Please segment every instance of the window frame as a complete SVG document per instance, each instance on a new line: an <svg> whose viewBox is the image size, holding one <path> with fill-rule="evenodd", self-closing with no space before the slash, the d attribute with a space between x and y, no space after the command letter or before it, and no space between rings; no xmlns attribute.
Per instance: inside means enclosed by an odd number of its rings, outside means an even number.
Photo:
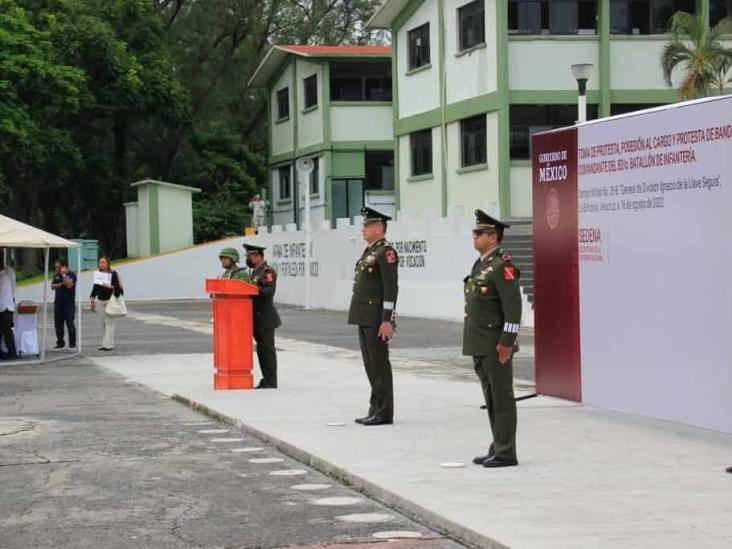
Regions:
<svg viewBox="0 0 732 549"><path fill-rule="evenodd" d="M430 37L430 23L428 22L408 31L408 70L412 71L431 64ZM415 41L426 38L426 45L417 45Z"/></svg>
<svg viewBox="0 0 732 549"><path fill-rule="evenodd" d="M317 72L308 77L303 79L303 110L317 109L318 105L318 83Z"/></svg>
<svg viewBox="0 0 732 549"><path fill-rule="evenodd" d="M487 164L487 118L485 113L460 120L460 133L461 165L463 168ZM481 141L481 132L482 134L482 144Z"/></svg>
<svg viewBox="0 0 732 549"><path fill-rule="evenodd" d="M390 59L385 60L352 62L342 61L332 61L330 67L330 101L355 103L366 102L393 103L392 65ZM374 97L373 92L380 89L385 93L385 97ZM345 86L338 86L338 82L351 84L353 89L347 90ZM351 97L344 96L350 92L354 95Z"/></svg>
<svg viewBox="0 0 732 549"><path fill-rule="evenodd" d="M410 172L412 177L416 177L432 175L434 170L433 161L433 135L432 128L415 131L410 134ZM416 149L422 145L428 145L428 148L421 152ZM417 142L423 139L424 143Z"/></svg>
<svg viewBox="0 0 732 549"><path fill-rule="evenodd" d="M697 15L697 2L693 0L610 0L610 33L616 35L641 36L667 34L670 30L668 18L678 11L686 11L693 15ZM663 7L662 2L670 1L674 3L674 7L669 8L667 19L659 16ZM624 20L620 19L619 10L624 9ZM633 19L640 15L643 19ZM641 4L648 4L644 7L638 5ZM639 32L633 32L636 28ZM641 11L636 11L641 7ZM641 12L647 10L645 14ZM664 21L662 25L659 21Z"/></svg>
<svg viewBox="0 0 732 549"><path fill-rule="evenodd" d="M560 36L585 35L597 35L598 29L597 21L599 0L566 0L562 3L554 3L550 0L508 0L508 35L541 36L555 35ZM593 25L588 27L580 25L580 15L585 13L589 6L594 10ZM566 19L559 11L561 7L570 8L570 28L560 28L560 24L564 23ZM533 6L534 10L529 9Z"/></svg>
<svg viewBox="0 0 732 549"><path fill-rule="evenodd" d="M284 87L276 92L277 106L277 120L284 120L290 117L289 87ZM284 105L287 111L283 114L283 97L285 101Z"/></svg>
<svg viewBox="0 0 732 549"><path fill-rule="evenodd" d="M474 0L457 8L458 42L458 52L463 52L485 44L485 0ZM466 20L470 20L472 29L476 34L471 40L467 40L469 27L464 26ZM478 21L477 29L475 26Z"/></svg>
<svg viewBox="0 0 732 549"><path fill-rule="evenodd" d="M310 157L313 162L313 169L309 175L309 189L311 196L320 195L320 166L319 157Z"/></svg>
<svg viewBox="0 0 732 549"><path fill-rule="evenodd" d="M365 175L363 185L363 191L395 191L394 182L395 156L393 148L383 150L369 150L365 151L364 156ZM383 168L390 165L392 171L391 187L384 187ZM377 176L379 185L373 185L374 177L373 168L378 166L383 170ZM378 162L369 161L380 157L386 161Z"/></svg>
<svg viewBox="0 0 732 549"><path fill-rule="evenodd" d="M569 103L561 104L511 104L509 108L509 153L511 161L531 160L531 136L536 133L562 127L568 127L575 124L577 113L577 104ZM519 115L514 111L518 108L526 108L542 109L543 116L541 120L533 120L529 123L523 122L519 124L514 121ZM526 141L525 148L520 149L521 154L516 154L512 136L521 133ZM587 103L588 121L598 118L600 106L596 103ZM525 114L521 118L528 118ZM563 120L561 116L568 117Z"/></svg>
<svg viewBox="0 0 732 549"><path fill-rule="evenodd" d="M285 166L281 166L277 168L278 178L278 200L283 201L292 200L292 165L287 165ZM286 172L287 178L286 193L283 193L283 179L282 175Z"/></svg>

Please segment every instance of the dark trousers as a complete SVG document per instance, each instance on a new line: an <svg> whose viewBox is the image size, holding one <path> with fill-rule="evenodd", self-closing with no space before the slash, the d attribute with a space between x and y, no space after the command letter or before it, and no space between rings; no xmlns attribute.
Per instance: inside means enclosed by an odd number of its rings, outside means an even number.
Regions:
<svg viewBox="0 0 732 549"><path fill-rule="evenodd" d="M254 338L256 342L256 349L262 375L260 386L264 388L277 388L278 384L277 375L277 359L275 345L275 328L266 329L255 326L253 332Z"/></svg>
<svg viewBox="0 0 732 549"><path fill-rule="evenodd" d="M57 345L64 346L64 324L68 332L69 347L76 347L75 311L76 309L74 302L56 302L54 305L54 314L55 328L57 340Z"/></svg>
<svg viewBox="0 0 732 549"><path fill-rule="evenodd" d="M389 356L389 345L378 337L378 329L374 327L367 327L359 326L359 340L365 369L371 388L370 406L368 415L388 419L393 419L394 400L392 371Z"/></svg>
<svg viewBox="0 0 732 549"><path fill-rule="evenodd" d="M17 355L13 330L12 330L14 323L14 315L13 311L2 311L0 314L0 335L3 339L9 356L14 357Z"/></svg>
<svg viewBox="0 0 732 549"><path fill-rule="evenodd" d="M512 361L501 365L496 357L473 357L475 371L481 383L493 436L493 441L490 448L498 458L511 459L516 459L516 436L517 416L513 388Z"/></svg>

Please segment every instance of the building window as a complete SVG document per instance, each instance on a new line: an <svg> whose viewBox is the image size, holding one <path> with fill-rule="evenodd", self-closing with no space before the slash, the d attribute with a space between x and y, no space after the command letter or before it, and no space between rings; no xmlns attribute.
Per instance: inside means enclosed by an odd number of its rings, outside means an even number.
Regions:
<svg viewBox="0 0 732 549"><path fill-rule="evenodd" d="M530 143L532 134L556 128L574 125L577 119L577 104L569 105L510 105L510 153L511 159L531 159ZM598 106L594 104L587 104L587 120L596 119L598 115Z"/></svg>
<svg viewBox="0 0 732 549"><path fill-rule="evenodd" d="M331 101L374 101L391 102L392 96L391 61L379 61L371 62L365 61L337 62L330 63L330 87Z"/></svg>
<svg viewBox="0 0 732 549"><path fill-rule="evenodd" d="M429 22L408 32L409 54L409 69L412 70L430 64L430 51Z"/></svg>
<svg viewBox="0 0 732 549"><path fill-rule="evenodd" d="M410 135L411 155L411 174L415 176L431 174L433 170L432 163L432 130L429 129L415 132Z"/></svg>
<svg viewBox="0 0 732 549"><path fill-rule="evenodd" d="M278 168L279 192L279 199L283 200L291 198L291 171L290 166L286 166Z"/></svg>
<svg viewBox="0 0 732 549"><path fill-rule="evenodd" d="M485 42L485 23L484 0L477 0L458 8L459 36L459 50L463 51Z"/></svg>
<svg viewBox="0 0 732 549"><path fill-rule="evenodd" d="M288 87L277 91L277 116L278 120L280 120L289 117L289 91Z"/></svg>
<svg viewBox="0 0 732 549"><path fill-rule="evenodd" d="M465 167L483 164L487 162L486 115L480 115L460 121L461 141L461 149L462 153L461 158L462 166Z"/></svg>
<svg viewBox="0 0 732 549"><path fill-rule="evenodd" d="M508 0L508 17L509 33L516 34L596 34L597 0Z"/></svg>
<svg viewBox="0 0 732 549"><path fill-rule="evenodd" d="M317 106L318 102L317 75L313 75L303 80L304 86L304 108L306 109Z"/></svg>
<svg viewBox="0 0 732 549"><path fill-rule="evenodd" d="M659 104L612 104L610 112L611 116L613 116L652 108L660 106Z"/></svg>
<svg viewBox="0 0 732 549"><path fill-rule="evenodd" d="M319 194L320 185L319 184L320 180L319 173L319 157L312 157L313 165L313 169L310 175L310 194L315 195Z"/></svg>
<svg viewBox="0 0 732 549"><path fill-rule="evenodd" d="M394 190L394 151L365 151L365 173L364 190Z"/></svg>
<svg viewBox="0 0 732 549"><path fill-rule="evenodd" d="M710 0L710 26L716 26L718 23L726 18L732 21L732 0Z"/></svg>
<svg viewBox="0 0 732 549"><path fill-rule="evenodd" d="M696 13L696 0L611 0L610 9L611 32L615 34L629 34L633 35L656 34L662 34L668 32L670 19L677 11L684 11L692 14Z"/></svg>

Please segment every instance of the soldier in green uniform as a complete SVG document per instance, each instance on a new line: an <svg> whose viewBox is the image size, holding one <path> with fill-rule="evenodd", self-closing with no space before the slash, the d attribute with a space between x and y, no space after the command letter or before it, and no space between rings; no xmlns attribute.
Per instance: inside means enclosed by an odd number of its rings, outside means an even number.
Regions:
<svg viewBox="0 0 732 549"><path fill-rule="evenodd" d="M219 257L222 268L226 269L219 277L225 279L236 279L245 281L249 281L249 276L247 271L244 267L239 268L237 264L241 257L235 248L228 247L221 250Z"/></svg>
<svg viewBox="0 0 732 549"><path fill-rule="evenodd" d="M385 239L387 223L391 218L370 208L362 208L363 224L362 235L368 246L356 264L352 298L349 310L348 323L358 326L359 340L365 369L371 388L370 406L366 416L356 419L357 423L368 426L393 424L393 389L392 372L389 357L389 342L393 336L395 328L395 310L398 291L398 256L393 247Z"/></svg>
<svg viewBox="0 0 732 549"><path fill-rule="evenodd" d="M264 256L264 247L247 244L243 244L247 254L246 263L252 270L251 275L251 283L259 286L259 294L253 297L253 333L257 349L257 355L262 375L262 378L256 389L273 389L278 387L277 370L277 358L275 346L275 329L281 326L281 321L274 304L277 274L266 262Z"/></svg>
<svg viewBox="0 0 732 549"><path fill-rule="evenodd" d="M504 230L510 226L493 218L480 210L476 210L476 225L473 231L474 246L480 256L473 266L470 275L464 278L465 309L463 354L473 357L475 371L481 383L493 436L493 441L487 454L474 458L473 463L491 468L518 465L515 442L516 424L516 408L513 390L512 355L517 348L516 344L521 320L521 296L519 286L519 270L500 247Z"/></svg>

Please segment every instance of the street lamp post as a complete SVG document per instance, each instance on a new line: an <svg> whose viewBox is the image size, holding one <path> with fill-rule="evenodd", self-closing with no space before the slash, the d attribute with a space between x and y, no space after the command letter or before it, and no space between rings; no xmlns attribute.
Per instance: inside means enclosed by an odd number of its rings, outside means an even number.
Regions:
<svg viewBox="0 0 732 549"><path fill-rule="evenodd" d="M571 64L572 73L578 84L578 123L586 122L587 118L586 87L593 65L589 63Z"/></svg>

